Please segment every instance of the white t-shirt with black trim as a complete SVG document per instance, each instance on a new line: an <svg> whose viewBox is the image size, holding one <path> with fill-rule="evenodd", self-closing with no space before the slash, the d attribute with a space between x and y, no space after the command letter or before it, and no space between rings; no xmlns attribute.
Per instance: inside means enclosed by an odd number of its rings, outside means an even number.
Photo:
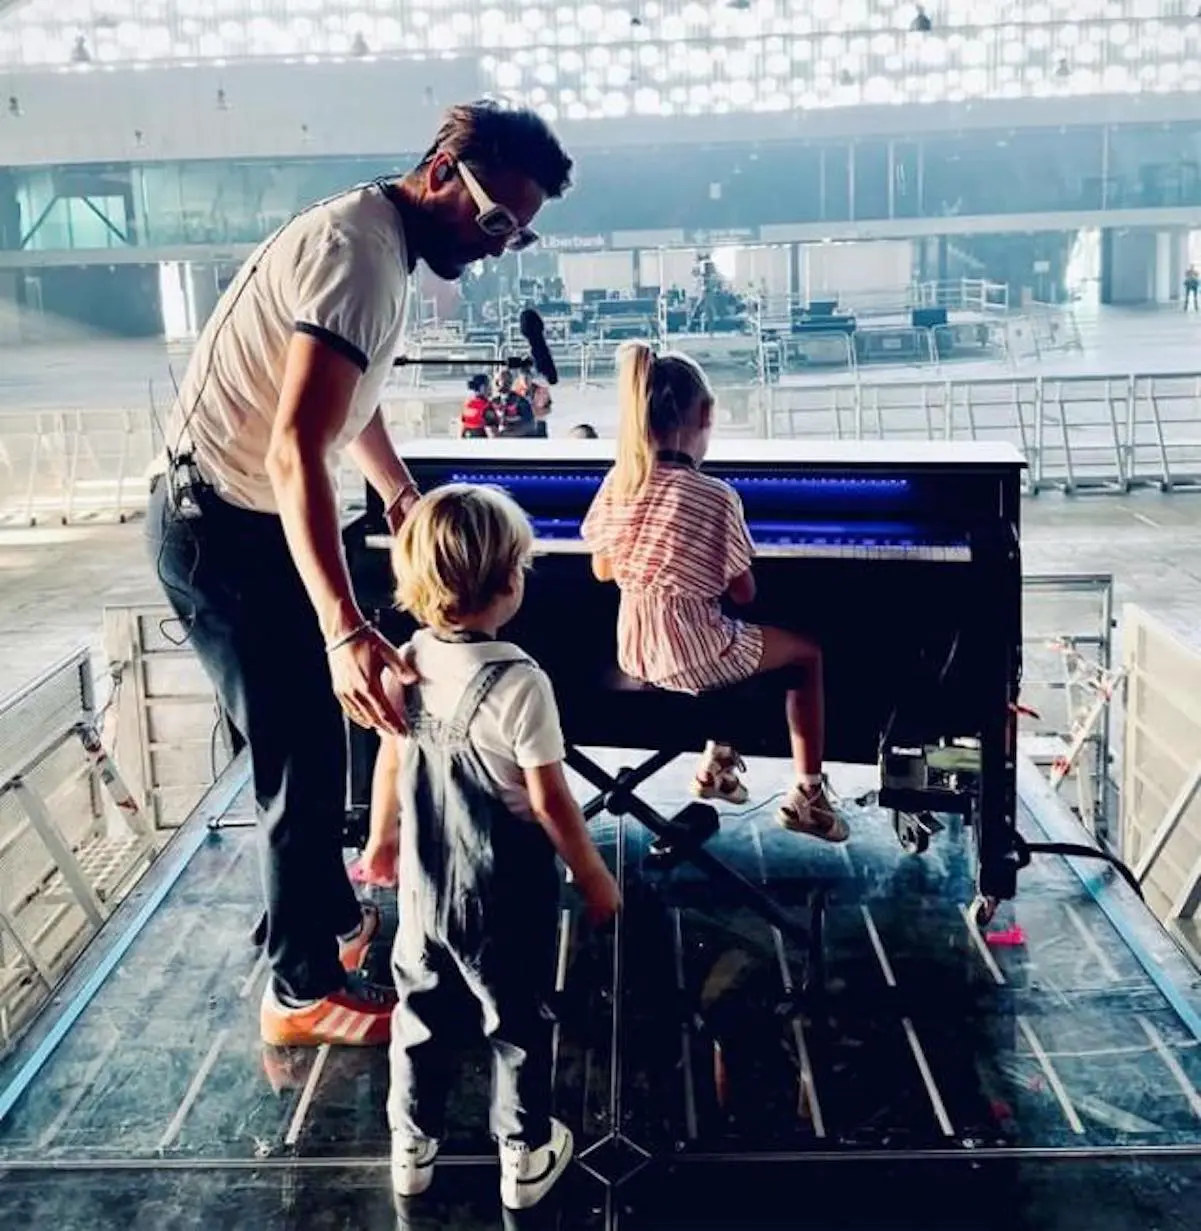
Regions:
<svg viewBox="0 0 1201 1231"><path fill-rule="evenodd" d="M291 337L298 330L318 338L356 364L362 375L348 418L334 445L340 449L357 437L374 413L402 337L409 280L406 243L398 210L378 186L359 187L301 213L258 247L223 294L197 342L166 431L166 445L173 452L191 450L202 476L230 503L260 512L278 512L265 464Z"/></svg>

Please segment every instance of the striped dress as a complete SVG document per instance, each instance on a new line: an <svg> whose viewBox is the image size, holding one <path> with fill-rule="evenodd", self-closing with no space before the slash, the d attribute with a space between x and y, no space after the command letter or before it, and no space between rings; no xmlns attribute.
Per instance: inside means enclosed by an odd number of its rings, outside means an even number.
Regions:
<svg viewBox="0 0 1201 1231"><path fill-rule="evenodd" d="M693 693L737 683L758 671L764 641L760 628L724 615L719 600L733 579L751 568L753 548L738 495L726 484L687 466L657 463L642 495L627 503L614 496L610 473L602 484L582 525L582 536L591 553L609 558L621 596L618 624L618 663L624 674L668 690Z"/></svg>

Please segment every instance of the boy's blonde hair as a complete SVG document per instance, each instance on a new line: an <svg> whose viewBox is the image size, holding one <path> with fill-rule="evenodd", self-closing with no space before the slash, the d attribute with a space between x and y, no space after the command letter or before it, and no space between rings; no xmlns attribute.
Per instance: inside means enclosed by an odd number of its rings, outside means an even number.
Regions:
<svg viewBox="0 0 1201 1231"><path fill-rule="evenodd" d="M451 483L433 490L422 497L403 523L392 548L397 605L437 632L454 630L465 619L480 614L513 586L515 575L528 564L533 544L533 532L525 512L504 491L493 487Z"/></svg>
<svg viewBox="0 0 1201 1231"><path fill-rule="evenodd" d="M689 357L674 352L657 356L646 342L628 342L619 347L617 355L619 406L616 458L612 481L615 494L622 499L636 499L645 488L654 466L656 449L669 445L673 434L693 425L703 405L712 405L714 398L712 387L700 366Z"/></svg>

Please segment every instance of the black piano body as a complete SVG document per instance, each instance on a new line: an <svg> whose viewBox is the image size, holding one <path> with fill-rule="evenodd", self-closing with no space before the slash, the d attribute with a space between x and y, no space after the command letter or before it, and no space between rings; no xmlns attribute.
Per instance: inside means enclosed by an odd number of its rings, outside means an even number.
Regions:
<svg viewBox="0 0 1201 1231"><path fill-rule="evenodd" d="M715 441L703 468L736 487L756 544L757 598L743 618L805 631L823 646L826 673L827 761L882 766L881 805L906 812L960 811L971 818L979 842L981 895L996 902L1016 893L1016 706L1021 669L1020 453L1002 443ZM730 738L745 755L789 756L781 699L742 688L726 731L708 731L712 716L686 696L615 688L617 588L594 580L577 529L612 458L612 441L424 441L405 444L405 458L423 491L448 482L490 483L508 489L532 519L540 545L522 610L506 634L538 659L553 679L568 740L575 745L659 749L667 730L699 749L708 737ZM346 528L347 554L359 601L394 641L404 640L413 625L392 606L392 585L380 503L370 496L366 512ZM369 755L359 749L351 803L364 804ZM960 767L946 792L946 774L930 772L926 754L941 747L941 762Z"/></svg>

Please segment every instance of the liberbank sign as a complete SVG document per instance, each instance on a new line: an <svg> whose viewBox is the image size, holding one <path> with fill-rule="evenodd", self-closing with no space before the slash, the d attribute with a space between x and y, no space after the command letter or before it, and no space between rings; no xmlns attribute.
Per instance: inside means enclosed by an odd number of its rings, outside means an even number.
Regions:
<svg viewBox="0 0 1201 1231"><path fill-rule="evenodd" d="M558 253L591 253L607 250L709 248L725 245L736 246L760 242L759 228L723 228L725 229L679 230L621 231L614 234L597 233L587 234L549 234L540 236L540 246L543 251Z"/></svg>
<svg viewBox="0 0 1201 1231"><path fill-rule="evenodd" d="M610 236L598 233L589 235L541 235L539 246L545 251L568 253L584 253L604 250L610 247Z"/></svg>

